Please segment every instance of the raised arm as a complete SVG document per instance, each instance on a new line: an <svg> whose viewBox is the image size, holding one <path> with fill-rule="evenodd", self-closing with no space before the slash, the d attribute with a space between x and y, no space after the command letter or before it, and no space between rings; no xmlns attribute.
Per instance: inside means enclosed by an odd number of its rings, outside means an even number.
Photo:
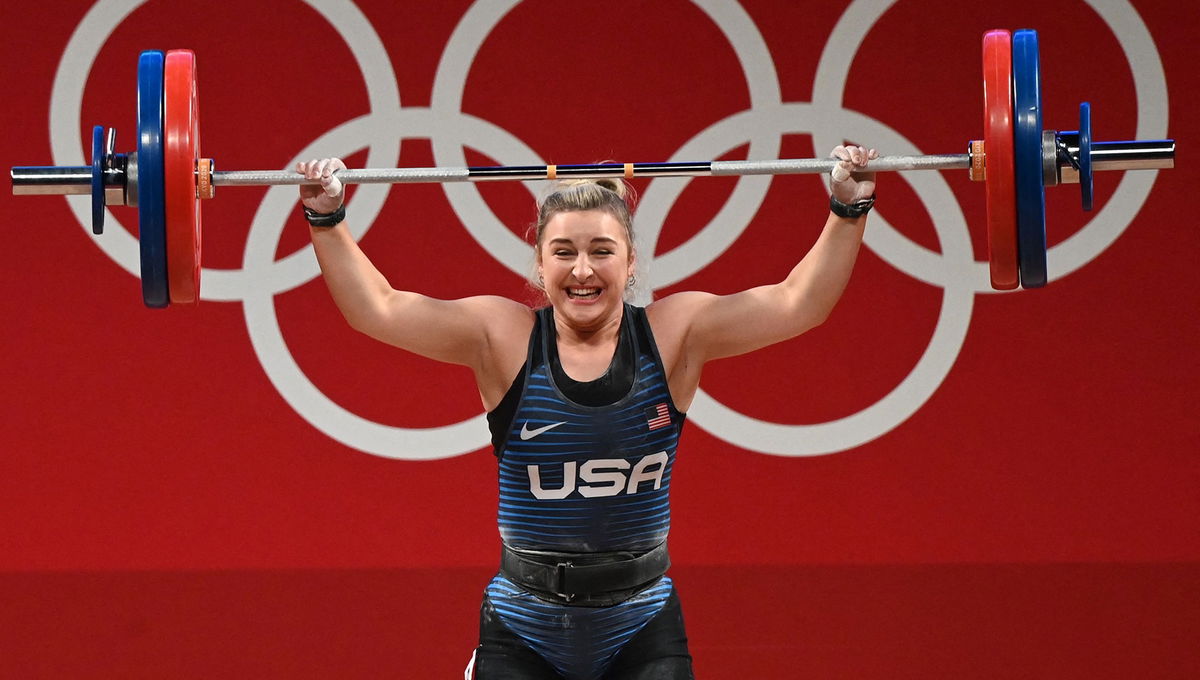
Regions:
<svg viewBox="0 0 1200 680"><path fill-rule="evenodd" d="M451 300L439 300L415 292L396 290L366 257L344 224L339 221L335 226L310 226L312 240L326 284L338 308L353 328L373 338L435 360L472 367L485 394L490 372L498 372L494 379L502 383L509 364L523 356L525 343L532 325L532 313L528 307L502 297L482 296ZM333 172L346 167L338 158L298 164L297 171L311 179L320 179L321 185L301 186L301 198L311 223L334 222L343 206L344 188ZM506 351L505 341L514 345L513 351Z"/></svg>
<svg viewBox="0 0 1200 680"><path fill-rule="evenodd" d="M647 310L664 354L664 360L675 364L671 382L677 401L690 402L704 361L738 355L794 337L822 323L829 315L845 289L861 244L866 220L864 208L869 209L875 190L874 173L864 172L869 160L878 156L873 149L838 146L832 155L840 160L831 175L831 198L850 209L837 208L845 214L863 213L855 217L840 216L832 210L817 241L783 281L723 296L697 292L680 293L655 302Z"/></svg>

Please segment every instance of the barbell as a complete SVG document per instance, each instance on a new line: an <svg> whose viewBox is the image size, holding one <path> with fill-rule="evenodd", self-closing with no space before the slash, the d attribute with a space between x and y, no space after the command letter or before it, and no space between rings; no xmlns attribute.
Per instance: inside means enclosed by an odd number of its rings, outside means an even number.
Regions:
<svg viewBox="0 0 1200 680"><path fill-rule="evenodd" d="M138 62L138 138L135 152L115 153L115 130L93 127L91 166L23 166L10 169L13 194L91 194L93 233L103 234L105 205L137 206L143 301L150 308L196 303L200 298L201 200L213 198L216 187L317 184L289 171L216 171L214 160L200 156L196 57L191 50L143 51ZM874 171L967 169L972 180L985 183L991 285L998 290L1042 287L1046 282L1045 187L1066 183L1080 184L1083 210L1091 210L1094 171L1173 168L1175 149L1174 140L1099 142L1092 140L1090 104L1081 103L1078 131L1042 130L1040 71L1037 32L991 30L983 36L984 139L971 141L965 154L885 156L871 162ZM768 175L830 172L837 161L830 159L765 160L427 168L349 169L337 173L344 184L402 183L639 177Z"/></svg>

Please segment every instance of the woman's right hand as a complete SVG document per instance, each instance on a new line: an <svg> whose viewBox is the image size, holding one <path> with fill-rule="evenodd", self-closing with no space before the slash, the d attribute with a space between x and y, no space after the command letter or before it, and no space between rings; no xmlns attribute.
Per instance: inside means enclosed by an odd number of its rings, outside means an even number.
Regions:
<svg viewBox="0 0 1200 680"><path fill-rule="evenodd" d="M875 173L866 169L870 161L879 157L877 151L860 146L843 146L839 145L831 152L831 157L838 161L831 173L830 182L831 193L835 199L844 204L849 205L861 200L869 198L875 193Z"/></svg>
<svg viewBox="0 0 1200 680"><path fill-rule="evenodd" d="M334 173L338 170L347 169L342 160L337 157L297 163L296 171L308 179L320 181L320 185L300 185L299 189L302 205L317 213L326 214L335 212L342 204L344 200L343 184Z"/></svg>

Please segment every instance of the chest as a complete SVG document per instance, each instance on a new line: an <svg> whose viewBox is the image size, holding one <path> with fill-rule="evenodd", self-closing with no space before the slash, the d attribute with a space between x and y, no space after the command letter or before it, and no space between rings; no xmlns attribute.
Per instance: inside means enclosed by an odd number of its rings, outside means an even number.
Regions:
<svg viewBox="0 0 1200 680"><path fill-rule="evenodd" d="M581 382L587 382L595 380L606 373L612 363L617 344L615 337L612 342L597 346L585 345L572 346L566 343L559 343L557 348L560 364L567 376L574 380Z"/></svg>
<svg viewBox="0 0 1200 680"><path fill-rule="evenodd" d="M664 491L678 439L681 416L670 408L665 385L651 362L639 369L640 379L628 396L613 404L601 407L582 406L567 399L556 389L548 370L538 370L529 376L524 396L515 416L500 464L502 485L510 497L544 501L578 498L609 498L639 496L646 492Z"/></svg>

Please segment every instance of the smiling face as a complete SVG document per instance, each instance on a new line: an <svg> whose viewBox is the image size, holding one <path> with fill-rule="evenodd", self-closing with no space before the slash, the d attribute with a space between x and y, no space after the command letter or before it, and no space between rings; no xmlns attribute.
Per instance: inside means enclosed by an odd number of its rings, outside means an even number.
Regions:
<svg viewBox="0 0 1200 680"><path fill-rule="evenodd" d="M609 323L619 323L623 309L624 295L628 281L634 270L635 258L624 227L616 218L602 210L559 212L546 223L538 249L538 269L547 297L561 321L580 331L597 330Z"/></svg>

